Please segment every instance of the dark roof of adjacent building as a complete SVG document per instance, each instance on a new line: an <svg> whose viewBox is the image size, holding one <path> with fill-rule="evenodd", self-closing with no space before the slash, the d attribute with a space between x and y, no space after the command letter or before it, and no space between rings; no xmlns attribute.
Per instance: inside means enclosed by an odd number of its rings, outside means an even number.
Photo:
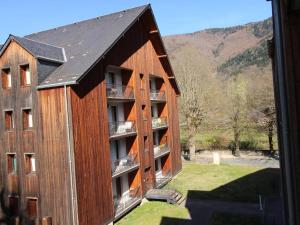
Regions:
<svg viewBox="0 0 300 225"><path fill-rule="evenodd" d="M2 55L6 48L4 47L6 46L13 40L17 42L18 43L35 57L41 59L64 63L66 60L64 49L59 47L39 42L34 41L26 38L19 37L12 35L10 35L3 47L0 51L0 56Z"/></svg>
<svg viewBox="0 0 300 225"><path fill-rule="evenodd" d="M46 77L41 76L38 88L45 88L58 86L75 84L79 82L99 60L105 56L105 55L123 35L143 14L147 9L151 9L150 5L146 5L138 7L83 21L36 33L31 34L24 37L18 37L11 34L3 47L0 46L0 55L4 52L11 40L15 40L36 58L43 60L49 60L59 63L56 69Z"/></svg>

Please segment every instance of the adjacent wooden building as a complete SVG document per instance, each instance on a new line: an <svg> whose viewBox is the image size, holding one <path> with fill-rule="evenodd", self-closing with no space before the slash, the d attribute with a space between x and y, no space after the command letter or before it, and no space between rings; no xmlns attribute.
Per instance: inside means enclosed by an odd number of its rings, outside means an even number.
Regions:
<svg viewBox="0 0 300 225"><path fill-rule="evenodd" d="M149 189L163 185L181 170L181 161L177 97L180 93L150 5L115 13L22 37L10 35L6 42L0 49L0 67L1 71L0 90L0 132L1 186L7 188L7 201L13 211L25 210L30 218L37 224L68 225L97 225L110 223L138 204Z"/></svg>

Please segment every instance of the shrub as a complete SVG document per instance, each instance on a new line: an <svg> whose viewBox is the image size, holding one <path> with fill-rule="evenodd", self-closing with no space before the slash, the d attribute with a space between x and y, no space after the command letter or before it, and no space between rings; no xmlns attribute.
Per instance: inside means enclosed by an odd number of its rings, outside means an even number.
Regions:
<svg viewBox="0 0 300 225"><path fill-rule="evenodd" d="M256 140L252 138L251 139L245 140L240 141L240 149L249 150L256 150L258 145L258 144L257 140ZM231 141L228 146L229 149L231 150L235 150L236 146L234 141Z"/></svg>
<svg viewBox="0 0 300 225"><path fill-rule="evenodd" d="M209 143L209 147L211 147L213 149L220 149L225 146L226 146L225 142L226 142L225 138L221 136L219 136L215 135L211 137L206 141Z"/></svg>

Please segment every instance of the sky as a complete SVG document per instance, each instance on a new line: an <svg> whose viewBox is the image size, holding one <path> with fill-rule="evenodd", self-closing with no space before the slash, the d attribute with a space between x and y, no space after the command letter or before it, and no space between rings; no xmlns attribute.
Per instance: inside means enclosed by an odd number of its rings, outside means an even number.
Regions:
<svg viewBox="0 0 300 225"><path fill-rule="evenodd" d="M88 0L18 0L14 1L1 1L0 38L0 43L4 43L9 34L20 36L56 27L99 16L150 3L153 9L162 36L174 34L189 33L208 28L218 28L244 24L265 19L271 16L271 2L264 0L184 0Z"/></svg>

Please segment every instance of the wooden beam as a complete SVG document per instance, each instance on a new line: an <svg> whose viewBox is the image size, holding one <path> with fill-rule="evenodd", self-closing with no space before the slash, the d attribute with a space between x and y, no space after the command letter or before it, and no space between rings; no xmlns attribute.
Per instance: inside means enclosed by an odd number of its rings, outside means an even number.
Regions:
<svg viewBox="0 0 300 225"><path fill-rule="evenodd" d="M150 34L158 34L158 30L153 30L148 33Z"/></svg>
<svg viewBox="0 0 300 225"><path fill-rule="evenodd" d="M158 57L159 59L166 58L167 58L167 55L159 55Z"/></svg>

